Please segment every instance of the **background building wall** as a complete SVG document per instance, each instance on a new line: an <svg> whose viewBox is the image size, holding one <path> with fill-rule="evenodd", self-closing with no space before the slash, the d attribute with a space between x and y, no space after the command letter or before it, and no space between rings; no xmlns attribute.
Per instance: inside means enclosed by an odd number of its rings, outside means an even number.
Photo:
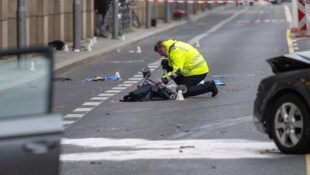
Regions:
<svg viewBox="0 0 310 175"><path fill-rule="evenodd" d="M26 40L27 46L36 46L47 45L49 41L60 40L67 42L72 42L73 36L73 0L25 0L26 6ZM0 49L15 48L17 47L17 10L18 0L0 0ZM93 0L81 0L81 32L82 40L92 37L94 33L94 4Z"/></svg>

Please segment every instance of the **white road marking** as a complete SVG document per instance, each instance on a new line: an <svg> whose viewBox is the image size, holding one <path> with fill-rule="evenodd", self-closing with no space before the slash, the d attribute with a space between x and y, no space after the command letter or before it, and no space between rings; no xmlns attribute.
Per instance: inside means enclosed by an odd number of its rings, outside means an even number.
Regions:
<svg viewBox="0 0 310 175"><path fill-rule="evenodd" d="M122 83L126 84L134 84L138 82L139 81L126 81Z"/></svg>
<svg viewBox="0 0 310 175"><path fill-rule="evenodd" d="M63 125L69 125L75 122L76 121L63 121Z"/></svg>
<svg viewBox="0 0 310 175"><path fill-rule="evenodd" d="M120 90L109 90L104 93L118 93L122 91Z"/></svg>
<svg viewBox="0 0 310 175"><path fill-rule="evenodd" d="M97 106L101 104L103 102L85 102L85 103L81 105L85 106Z"/></svg>
<svg viewBox="0 0 310 175"><path fill-rule="evenodd" d="M206 37L212 33L216 31L222 27L227 23L231 21L242 13L243 13L247 10L245 9L242 10L236 13L230 17L222 21L216 25L214 26L209 30L204 33L201 34L196 36L197 37L192 38L188 43L193 45L194 44L201 39L205 37Z"/></svg>
<svg viewBox="0 0 310 175"><path fill-rule="evenodd" d="M141 74L139 74L132 76L135 78L139 78L137 77L143 78L142 72Z"/></svg>
<svg viewBox="0 0 310 175"><path fill-rule="evenodd" d="M116 87L112 88L112 90L124 90L128 88L125 87Z"/></svg>
<svg viewBox="0 0 310 175"><path fill-rule="evenodd" d="M92 110L94 108L77 108L72 112L87 112Z"/></svg>
<svg viewBox="0 0 310 175"><path fill-rule="evenodd" d="M90 99L93 100L102 100L103 101L108 99L108 97L94 97Z"/></svg>
<svg viewBox="0 0 310 175"><path fill-rule="evenodd" d="M104 93L103 94L99 94L98 96L103 97L110 97L116 94L112 94Z"/></svg>
<svg viewBox="0 0 310 175"><path fill-rule="evenodd" d="M80 118L84 116L84 114L67 114L67 115L63 117L65 118Z"/></svg>
<svg viewBox="0 0 310 175"><path fill-rule="evenodd" d="M121 84L119 86L129 87L134 85L132 84Z"/></svg>
<svg viewBox="0 0 310 175"><path fill-rule="evenodd" d="M289 9L287 5L284 6L285 9L286 21L290 23L291 26L292 24L292 16Z"/></svg>
<svg viewBox="0 0 310 175"><path fill-rule="evenodd" d="M142 77L140 78L129 78L129 81L139 81L143 79Z"/></svg>
<svg viewBox="0 0 310 175"><path fill-rule="evenodd" d="M199 139L195 140L155 140L157 141L140 139L118 139L96 138L85 138L81 139L62 139L62 145L66 147L82 147L79 153L76 149L74 153L65 153L60 156L60 160L64 162L96 161L102 160L115 161L122 161L148 159L247 159L251 158L255 159L262 158L264 159L269 158L281 158L287 155L280 154L273 142L263 142L251 140L239 139L225 139L203 140ZM113 149L114 146L117 149Z"/></svg>

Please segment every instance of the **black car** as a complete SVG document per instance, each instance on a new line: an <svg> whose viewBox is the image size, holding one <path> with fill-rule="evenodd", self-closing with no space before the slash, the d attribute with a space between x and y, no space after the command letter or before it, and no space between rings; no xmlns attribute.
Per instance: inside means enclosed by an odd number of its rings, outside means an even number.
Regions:
<svg viewBox="0 0 310 175"><path fill-rule="evenodd" d="M303 52L297 52L293 54L289 54L269 59L267 61L272 68L274 75L266 78L261 81L258 88L257 96L254 103L254 124L259 131L267 134L276 144L283 153L293 154L310 153L310 51L305 51Z"/></svg>

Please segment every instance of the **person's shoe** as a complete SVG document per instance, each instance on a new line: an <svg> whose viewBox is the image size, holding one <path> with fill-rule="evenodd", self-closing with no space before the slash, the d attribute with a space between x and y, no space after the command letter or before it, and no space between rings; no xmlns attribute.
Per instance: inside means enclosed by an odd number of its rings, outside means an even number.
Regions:
<svg viewBox="0 0 310 175"><path fill-rule="evenodd" d="M210 96L214 97L218 94L218 90L214 81L212 79L211 83L211 87L212 95Z"/></svg>

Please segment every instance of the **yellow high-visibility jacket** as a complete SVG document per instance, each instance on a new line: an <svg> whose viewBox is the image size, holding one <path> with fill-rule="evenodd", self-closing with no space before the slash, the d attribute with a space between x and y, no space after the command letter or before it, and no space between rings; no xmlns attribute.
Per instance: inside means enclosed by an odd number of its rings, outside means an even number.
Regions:
<svg viewBox="0 0 310 175"><path fill-rule="evenodd" d="M161 77L167 82L175 78L180 75L187 76L199 75L204 74L209 72L209 69L207 63L200 53L193 47L189 44L180 41L169 39L171 40L164 41L163 44L167 51L168 58L168 62L169 66L173 68L173 71L169 72Z"/></svg>

